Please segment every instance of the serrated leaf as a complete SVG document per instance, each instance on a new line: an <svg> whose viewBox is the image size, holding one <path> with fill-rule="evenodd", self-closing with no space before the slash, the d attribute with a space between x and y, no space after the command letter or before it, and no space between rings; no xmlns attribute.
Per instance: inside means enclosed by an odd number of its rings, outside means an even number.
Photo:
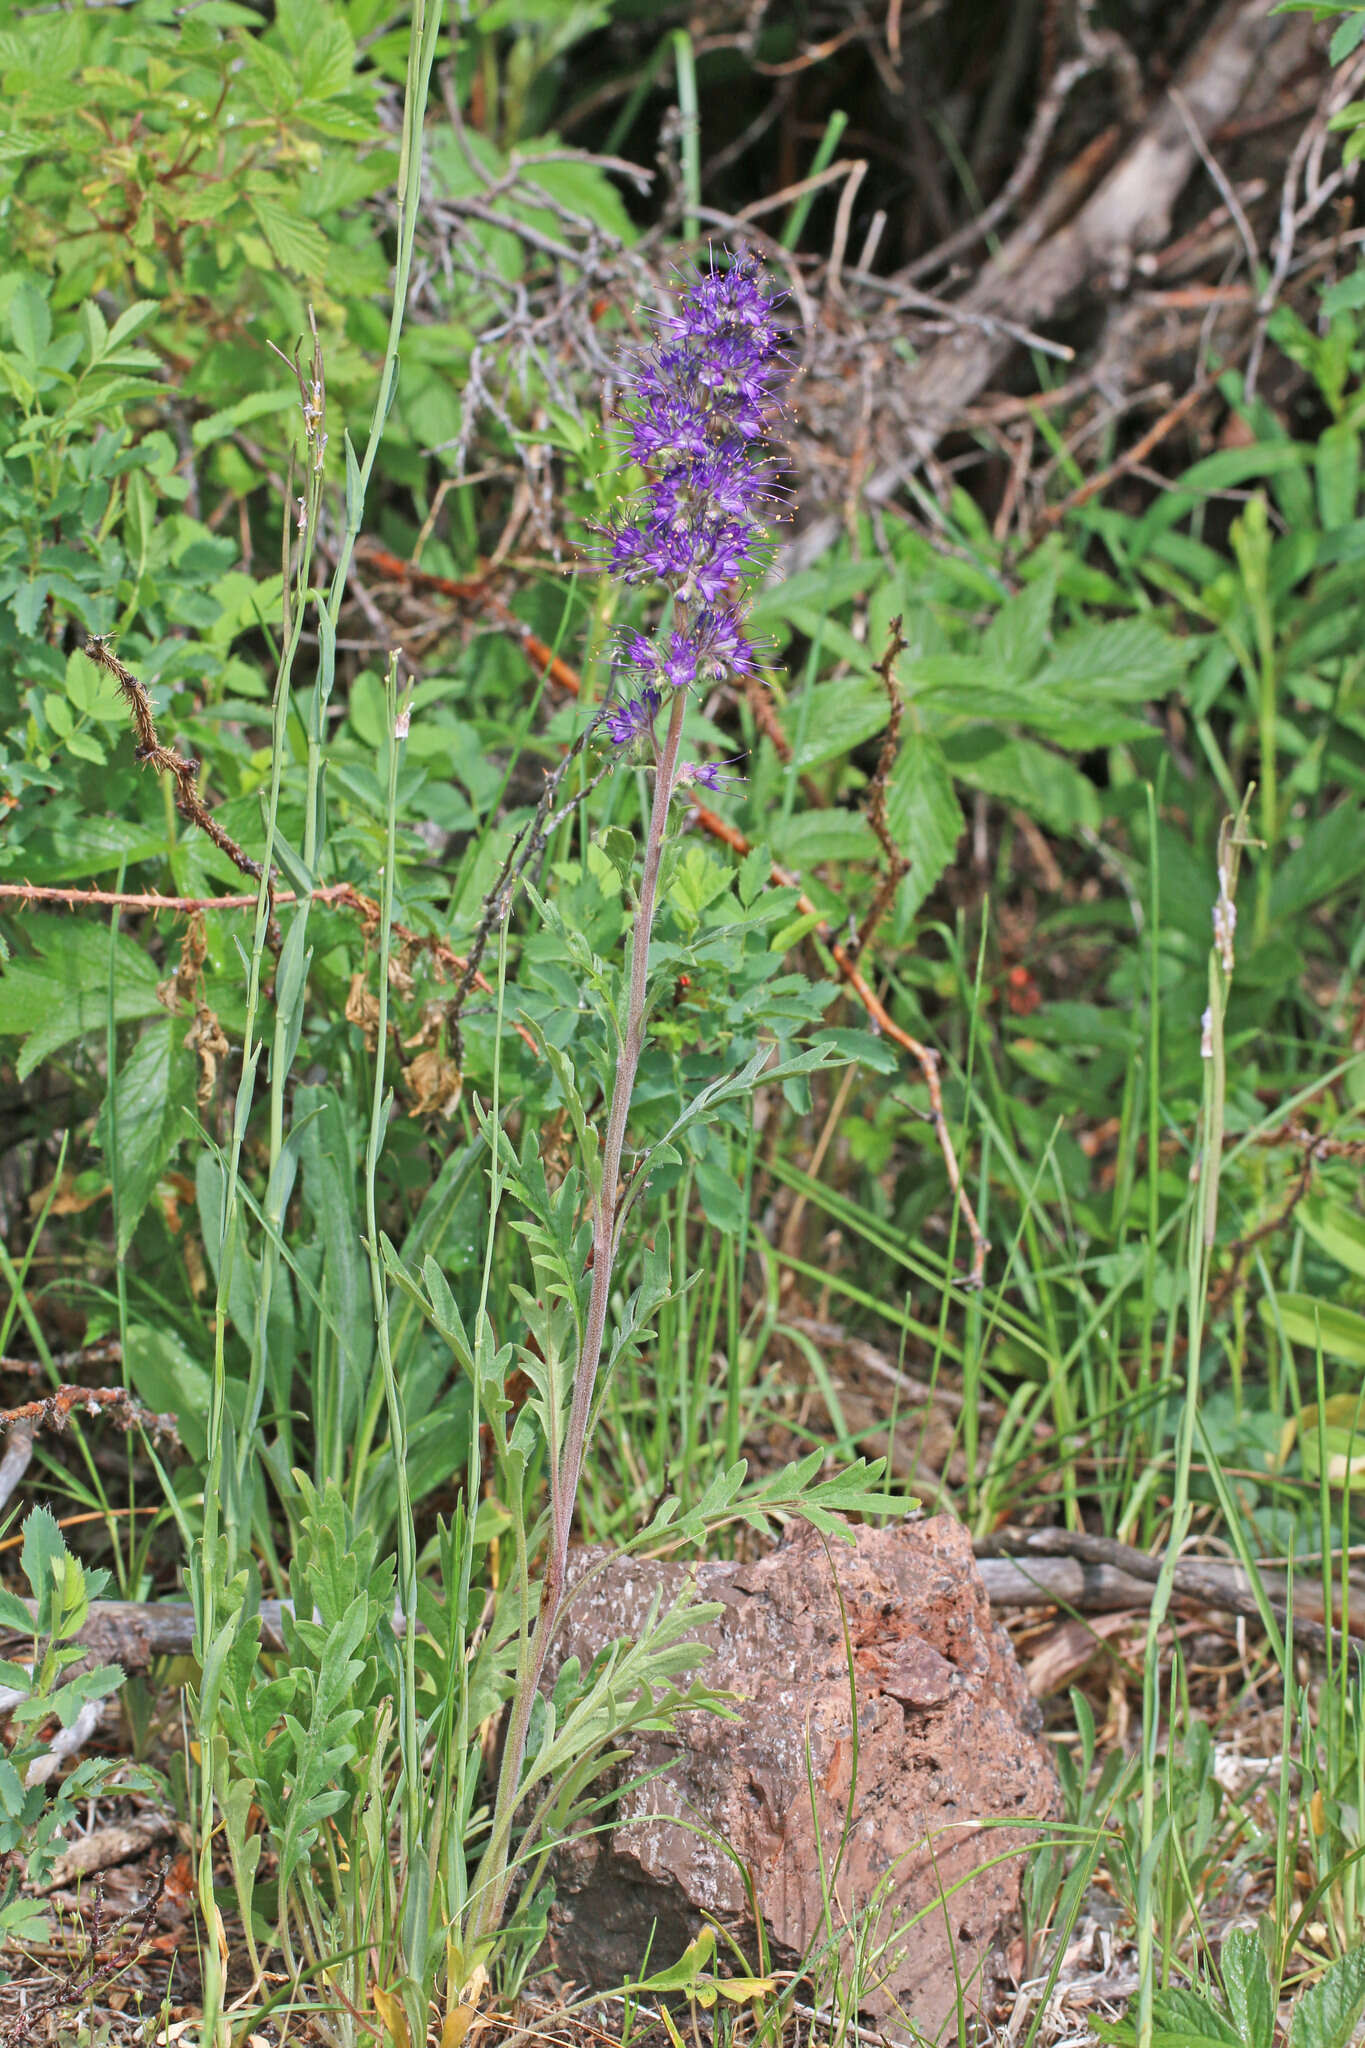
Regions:
<svg viewBox="0 0 1365 2048"><path fill-rule="evenodd" d="M912 733L904 742L889 779L886 794L886 820L895 843L911 864L901 890L900 907L903 916L910 916L928 896L952 860L965 823L942 748L933 737Z"/></svg>
<svg viewBox="0 0 1365 2048"><path fill-rule="evenodd" d="M1063 757L1035 740L1007 737L994 728L983 726L943 738L943 755L955 778L972 788L1016 805L1051 830L1072 835L1083 828L1097 831L1102 821L1101 805L1093 783Z"/></svg>
<svg viewBox="0 0 1365 2048"><path fill-rule="evenodd" d="M981 654L987 665L1007 679L1024 679L1035 670L1046 647L1055 597L1056 575L1055 571L1040 577L1004 603L988 627L981 643Z"/></svg>
<svg viewBox="0 0 1365 2048"><path fill-rule="evenodd" d="M120 935L111 947L109 934L101 927L79 920L33 915L25 919L24 934L37 951L29 957L15 955L0 972L0 1032L25 1038L15 1065L18 1080L25 1080L41 1061L58 1048L96 1029L103 1031L111 999L116 1022L144 1017L158 1011L156 966L136 944Z"/></svg>
<svg viewBox="0 0 1365 2048"><path fill-rule="evenodd" d="M325 236L314 224L286 207L256 192L249 195L249 203L274 257L285 268L307 278L320 278L325 270L328 250Z"/></svg>
<svg viewBox="0 0 1365 2048"><path fill-rule="evenodd" d="M1301 841L1280 864L1271 887L1271 914L1277 920L1292 920L1365 870L1365 836L1359 799L1347 799L1309 825Z"/></svg>
<svg viewBox="0 0 1365 2048"><path fill-rule="evenodd" d="M1220 1963L1223 1986L1231 2019L1244 2048L1274 2048L1276 2005L1271 1986L1268 1963L1261 1943L1250 1929L1241 1928L1230 1931L1222 1945Z"/></svg>
<svg viewBox="0 0 1365 2048"><path fill-rule="evenodd" d="M1357 1948L1334 1962L1320 1979L1299 1994L1292 2012L1289 2031L1289 2048L1346 2048L1365 2007L1365 1948Z"/></svg>
<svg viewBox="0 0 1365 2048"><path fill-rule="evenodd" d="M52 332L51 313L46 299L31 279L25 278L12 294L9 305L9 323L16 349L29 365L36 366L47 348Z"/></svg>
<svg viewBox="0 0 1365 2048"><path fill-rule="evenodd" d="M55 1518L46 1507L40 1506L31 1510L24 1521L21 1566L38 1607L37 1632L44 1635L51 1632L57 1596L58 1574L62 1571L67 1555L65 1543Z"/></svg>

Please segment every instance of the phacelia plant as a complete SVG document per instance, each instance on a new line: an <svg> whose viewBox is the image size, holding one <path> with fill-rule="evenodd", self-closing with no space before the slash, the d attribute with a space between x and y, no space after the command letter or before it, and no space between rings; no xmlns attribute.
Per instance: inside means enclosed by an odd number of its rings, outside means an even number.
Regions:
<svg viewBox="0 0 1365 2048"><path fill-rule="evenodd" d="M743 623L742 585L761 567L769 534L765 514L775 492L765 440L785 366L770 288L755 260L742 255L725 268L711 267L684 290L649 351L627 377L628 452L651 474L640 503L610 537L610 569L630 583L661 583L666 605L654 638L633 631L621 651L628 687L602 715L602 727L614 747L648 750L654 778L616 1047L615 1075L593 1196L590 1285L564 1440L552 1475L549 1548L535 1626L519 1670L498 1785L490 1844L477 1882L480 1931L487 1939L500 1922L508 1890L508 1856L533 1705L562 1607L573 1517L601 1360L622 1221L622 1158L648 1011L648 957L670 807L679 790L721 787L724 764L685 762L680 751L689 696L701 686L754 672L757 656Z"/></svg>

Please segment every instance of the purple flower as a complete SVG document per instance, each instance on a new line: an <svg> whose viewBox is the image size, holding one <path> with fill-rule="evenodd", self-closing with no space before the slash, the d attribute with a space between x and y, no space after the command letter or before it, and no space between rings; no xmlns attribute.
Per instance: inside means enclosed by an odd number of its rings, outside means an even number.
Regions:
<svg viewBox="0 0 1365 2048"><path fill-rule="evenodd" d="M652 686L646 685L637 697L625 700L607 709L602 720L613 743L619 747L627 746L651 733L661 702L660 692Z"/></svg>
<svg viewBox="0 0 1365 2048"><path fill-rule="evenodd" d="M733 609L721 608L713 611L704 611L696 622L701 649L700 665L709 679L718 680L727 675L745 675L753 672L755 665L753 645L742 629L739 616Z"/></svg>
<svg viewBox="0 0 1365 2048"><path fill-rule="evenodd" d="M706 763L682 762L677 773L677 786L681 789L695 787L717 794L726 787L738 784L744 780L743 776L729 774L724 771L732 765L738 756L728 762Z"/></svg>

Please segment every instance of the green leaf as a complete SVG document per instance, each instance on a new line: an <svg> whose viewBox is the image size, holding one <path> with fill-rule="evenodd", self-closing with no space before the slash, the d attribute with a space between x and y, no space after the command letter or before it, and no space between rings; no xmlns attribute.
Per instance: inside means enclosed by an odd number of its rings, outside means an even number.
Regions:
<svg viewBox="0 0 1365 2048"><path fill-rule="evenodd" d="M1083 829L1097 831L1102 821L1101 805L1094 784L1067 760L1036 740L1005 737L995 728L984 726L943 737L943 755L955 778L980 791L1016 805L1051 830L1074 836Z"/></svg>
<svg viewBox="0 0 1365 2048"><path fill-rule="evenodd" d="M890 711L885 689L878 677L856 677L808 686L791 700L784 717L792 739L792 771L805 773L852 750L885 728Z"/></svg>
<svg viewBox="0 0 1365 2048"><path fill-rule="evenodd" d="M1293 919L1365 870L1365 837L1359 800L1346 800L1310 825L1298 846L1281 862L1271 888L1271 914L1278 921Z"/></svg>
<svg viewBox="0 0 1365 2048"><path fill-rule="evenodd" d="M1337 25L1329 44L1329 61L1334 66L1344 63L1365 40L1365 12L1349 15Z"/></svg>
<svg viewBox="0 0 1365 2048"><path fill-rule="evenodd" d="M1360 486L1360 439L1355 427L1337 422L1327 427L1319 436L1316 449L1316 474L1319 514L1323 528L1329 531L1346 525L1354 519Z"/></svg>
<svg viewBox="0 0 1365 2048"><path fill-rule="evenodd" d="M24 1522L21 1566L38 1606L36 1632L45 1635L52 1633L57 1612L58 1588L63 1579L68 1552L56 1519L46 1507L39 1506L30 1511Z"/></svg>
<svg viewBox="0 0 1365 2048"><path fill-rule="evenodd" d="M1223 1941L1221 1953L1221 1975L1230 2015L1243 2048L1274 2048L1276 2009L1265 1952L1256 1935L1250 1929L1240 1928L1231 1931Z"/></svg>
<svg viewBox="0 0 1365 2048"><path fill-rule="evenodd" d="M1365 1279L1365 1222L1354 1212L1321 1196L1305 1199L1295 1211L1294 1218L1311 1239L1352 1274Z"/></svg>
<svg viewBox="0 0 1365 2048"><path fill-rule="evenodd" d="M325 270L328 251L326 238L320 229L290 209L257 193L248 194L250 205L274 257L285 268L309 279L320 278Z"/></svg>
<svg viewBox="0 0 1365 2048"><path fill-rule="evenodd" d="M886 819L895 844L910 861L910 871L902 888L900 907L902 916L910 916L927 897L951 861L966 825L943 751L936 739L913 733L904 742L888 783L886 794Z"/></svg>
<svg viewBox="0 0 1365 2048"><path fill-rule="evenodd" d="M0 1033L25 1039L15 1064L17 1078L24 1081L43 1059L62 1046L96 1029L104 1030L111 999L116 1022L145 1017L158 1011L156 966L134 942L119 935L111 952L109 933L102 927L76 919L34 914L24 920L24 935L36 951L26 958L17 954L0 970Z"/></svg>
<svg viewBox="0 0 1365 2048"><path fill-rule="evenodd" d="M1055 573L1041 576L1002 606L989 626L981 642L981 654L988 666L1010 679L1028 677L1037 666L1046 645L1055 596L1055 577Z"/></svg>
<svg viewBox="0 0 1365 2048"><path fill-rule="evenodd" d="M1097 695L1109 701L1144 702L1164 695L1179 685L1189 659L1189 648L1150 617L1135 617L1081 627L1065 635L1048 662L1032 679L1036 688L1049 689L1072 688L1082 708Z"/></svg>
<svg viewBox="0 0 1365 2048"><path fill-rule="evenodd" d="M123 1257L162 1173L190 1125L185 1111L193 1107L196 1069L194 1059L184 1046L185 1018L171 1016L144 1033L117 1074L111 1096L107 1096L96 1125L96 1136L109 1162L117 1193L116 1226L117 1256Z"/></svg>
<svg viewBox="0 0 1365 2048"><path fill-rule="evenodd" d="M1260 1314L1268 1330L1273 1332L1278 1322L1289 1340L1315 1350L1320 1338L1323 1354L1354 1365L1365 1366L1365 1316L1333 1303L1323 1302L1305 1293L1283 1293L1259 1303Z"/></svg>
<svg viewBox="0 0 1365 2048"><path fill-rule="evenodd" d="M1251 2044L1242 2042L1235 2027L1206 1994L1187 1987L1176 1987L1158 1992L1154 2000L1155 2040L1165 2048L1176 2048L1176 2044L1183 2044L1183 2048L1251 2048Z"/></svg>
<svg viewBox="0 0 1365 2048"><path fill-rule="evenodd" d="M1345 2048L1365 2008L1365 1948L1357 1948L1333 1963L1320 1980L1303 1991L1295 2002L1289 2029L1289 2048Z"/></svg>
<svg viewBox="0 0 1365 2048"><path fill-rule="evenodd" d="M298 405L298 394L294 388L250 392L232 405L196 422L192 430L192 440L195 448L204 448L228 436L237 428L256 418L286 411Z"/></svg>
<svg viewBox="0 0 1365 2048"><path fill-rule="evenodd" d="M193 1357L170 1332L135 1324L129 1327L124 1351L129 1383L140 1400L155 1412L173 1415L181 1438L190 1456L201 1461L205 1454L212 1381L206 1367Z"/></svg>
<svg viewBox="0 0 1365 2048"><path fill-rule="evenodd" d="M33 1634L33 1618L29 1610L17 1596L0 1588L0 1629L21 1634Z"/></svg>
<svg viewBox="0 0 1365 2048"><path fill-rule="evenodd" d="M861 813L839 809L823 810L804 810L775 825L773 836L774 849L780 863L793 869L799 875L820 863L865 861L875 857L877 848L871 828Z"/></svg>
<svg viewBox="0 0 1365 2048"><path fill-rule="evenodd" d="M66 741L66 749L72 755L94 765L104 765L108 758L104 746L95 735L87 731L73 731Z"/></svg>
<svg viewBox="0 0 1365 2048"><path fill-rule="evenodd" d="M130 340L146 326L162 309L159 300L148 299L133 302L116 320L108 336L108 345L111 350Z"/></svg>
<svg viewBox="0 0 1365 2048"><path fill-rule="evenodd" d="M36 366L43 355L51 338L52 327L50 310L46 299L31 280L25 279L10 298L9 321L16 349L29 365Z"/></svg>

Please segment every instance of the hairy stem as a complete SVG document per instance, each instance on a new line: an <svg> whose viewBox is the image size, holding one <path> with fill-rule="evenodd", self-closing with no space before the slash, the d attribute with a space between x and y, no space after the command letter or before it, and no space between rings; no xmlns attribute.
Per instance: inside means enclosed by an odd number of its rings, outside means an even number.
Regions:
<svg viewBox="0 0 1365 2048"><path fill-rule="evenodd" d="M507 1861L533 1704L562 1608L575 1504L605 1337L615 1250L620 1169L634 1085L644 1043L648 985L648 957L669 808L675 787L687 693L677 691L659 757L645 849L638 908L629 959L627 1006L603 1149L600 1184L593 1205L593 1258L591 1290L563 1451L552 1477L550 1545L535 1626L518 1677L499 1777L492 1834L475 1888L480 1895L476 1938L491 1939L502 1918L508 1886Z"/></svg>

